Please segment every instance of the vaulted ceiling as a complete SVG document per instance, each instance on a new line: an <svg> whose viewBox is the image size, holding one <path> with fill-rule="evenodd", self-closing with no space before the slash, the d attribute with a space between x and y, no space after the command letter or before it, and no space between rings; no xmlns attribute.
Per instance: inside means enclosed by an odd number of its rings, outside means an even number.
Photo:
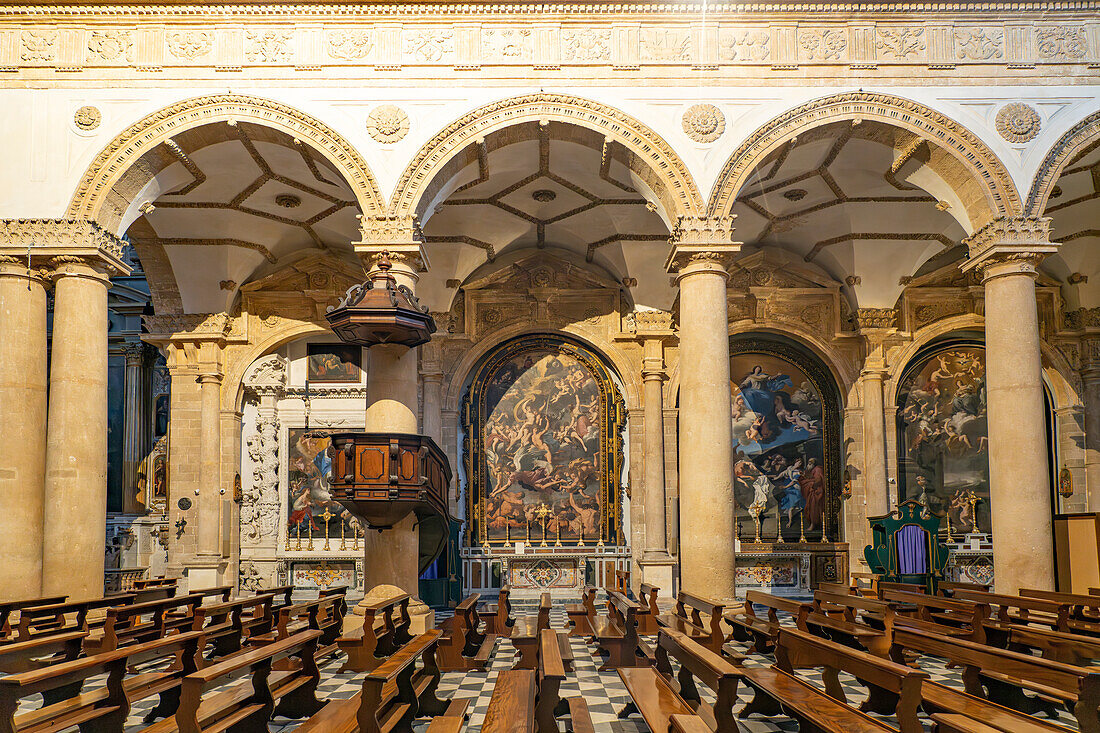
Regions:
<svg viewBox="0 0 1100 733"><path fill-rule="evenodd" d="M1045 214L1053 219L1053 240L1062 243L1058 253L1048 258L1043 264L1043 268L1067 284L1062 288L1068 309L1100 307L1100 140L1096 140L1066 165L1048 201Z"/></svg>

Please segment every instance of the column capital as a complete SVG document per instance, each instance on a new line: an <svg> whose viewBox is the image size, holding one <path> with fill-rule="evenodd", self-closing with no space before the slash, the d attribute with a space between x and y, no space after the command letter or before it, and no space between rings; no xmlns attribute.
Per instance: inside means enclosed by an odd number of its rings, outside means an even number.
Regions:
<svg viewBox="0 0 1100 733"><path fill-rule="evenodd" d="M679 218L670 240L672 247L666 262L666 271L681 277L698 272L720 272L725 274L741 249L741 242L732 242L734 215L719 217L697 217L683 216Z"/></svg>
<svg viewBox="0 0 1100 733"><path fill-rule="evenodd" d="M21 260L17 257L4 254L0 254L0 277L12 277L26 279L44 285L49 284L49 273L46 269L35 266L28 268L26 257Z"/></svg>
<svg viewBox="0 0 1100 733"><path fill-rule="evenodd" d="M1051 217L1001 217L990 222L962 242L968 247L969 257L961 267L964 272L975 270L981 274L983 282L996 277L1014 274L1035 275L1038 264L1047 256L1057 251L1059 244L1050 241Z"/></svg>
<svg viewBox="0 0 1100 733"><path fill-rule="evenodd" d="M353 243L354 250L361 260L368 274L376 268L377 263L383 256L387 257L395 269L406 270L413 274L428 271L429 264L423 245L424 240L418 219L414 216L379 216L377 217L362 217L360 230L361 241Z"/></svg>
<svg viewBox="0 0 1100 733"><path fill-rule="evenodd" d="M60 274L81 274L66 265L84 264L110 275L131 273L132 268L124 261L122 240L90 219L0 219L0 257L11 258L29 267L48 266L52 269L65 270Z"/></svg>
<svg viewBox="0 0 1100 733"><path fill-rule="evenodd" d="M143 323L148 332L146 340L151 342L164 341L184 341L201 342L205 341L224 342L232 331L233 321L227 313L212 313L148 315L143 316Z"/></svg>
<svg viewBox="0 0 1100 733"><path fill-rule="evenodd" d="M120 345L119 349L125 359L126 367L141 367L147 355L147 345L140 341L125 341Z"/></svg>
<svg viewBox="0 0 1100 733"><path fill-rule="evenodd" d="M662 358L653 356L649 356L642 359L642 376L644 381L654 381L663 382L667 377L664 362Z"/></svg>
<svg viewBox="0 0 1100 733"><path fill-rule="evenodd" d="M223 378L222 372L218 371L203 371L197 375L197 380L201 385L210 384L221 385Z"/></svg>

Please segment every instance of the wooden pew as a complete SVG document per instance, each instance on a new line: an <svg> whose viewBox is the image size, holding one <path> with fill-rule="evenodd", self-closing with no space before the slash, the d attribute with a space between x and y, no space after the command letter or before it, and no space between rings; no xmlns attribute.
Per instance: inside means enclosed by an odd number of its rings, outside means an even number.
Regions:
<svg viewBox="0 0 1100 733"><path fill-rule="evenodd" d="M908 614L897 613L894 626L901 624L948 636L963 638L980 643L985 643L985 623L988 619L989 607L984 604L980 604L924 594L885 590L883 594L885 600L899 608L911 609ZM865 614L870 624L875 619L871 614Z"/></svg>
<svg viewBox="0 0 1100 733"><path fill-rule="evenodd" d="M498 637L508 637L515 622L511 617L510 586L505 585L499 590L497 602L493 604L487 604L478 612L481 619L486 625L486 633L494 634Z"/></svg>
<svg viewBox="0 0 1100 733"><path fill-rule="evenodd" d="M37 669L61 662L74 660L81 655L83 642L87 636L87 632L80 631L46 636L29 641L0 645L0 673L11 674Z"/></svg>
<svg viewBox="0 0 1100 733"><path fill-rule="evenodd" d="M134 702L155 695L160 695L160 702L145 718L147 723L159 716L173 714L178 703L183 676L196 669L196 657L202 634L186 633L131 646L98 655L73 660L0 678L0 731L58 731L78 725L84 730L100 733L123 733L126 718ZM36 694L42 694L43 706L33 710L18 712L19 700ZM106 674L106 682L82 692L87 679ZM127 675L127 668L149 664L148 671ZM183 661L179 668L165 667L164 662L178 658Z"/></svg>
<svg viewBox="0 0 1100 733"><path fill-rule="evenodd" d="M737 685L741 675L740 669L718 654L693 640L690 636L671 629L662 629L659 633L654 667L671 683L673 672L669 657L676 658L680 666L677 690L682 697L708 725L708 729L737 731L738 727L735 721L732 708L737 699ZM714 694L715 702L711 704L703 700L698 692L696 680L707 686Z"/></svg>
<svg viewBox="0 0 1100 733"><path fill-rule="evenodd" d="M876 585L877 598L882 599L884 592L888 591L927 594L927 590L922 586L916 584L880 581Z"/></svg>
<svg viewBox="0 0 1100 733"><path fill-rule="evenodd" d="M577 604L567 604L565 608L570 626L569 635L590 638L594 636L593 625L597 615L595 601L597 590L594 586L586 586L582 592L581 602Z"/></svg>
<svg viewBox="0 0 1100 733"><path fill-rule="evenodd" d="M482 733L525 733L535 730L536 682L535 670L510 670L501 672L497 678L492 696L481 729Z"/></svg>
<svg viewBox="0 0 1100 733"><path fill-rule="evenodd" d="M991 586L975 583L952 581L940 581L937 585L937 594L949 598L953 598L956 591L961 590L975 592L989 592Z"/></svg>
<svg viewBox="0 0 1100 733"><path fill-rule="evenodd" d="M409 632L411 622L408 610L410 599L409 594L402 594L358 607L364 609L364 621L362 627L345 633L337 640L337 646L348 656L340 672L359 671L369 671L380 665L382 661L413 638Z"/></svg>
<svg viewBox="0 0 1100 733"><path fill-rule="evenodd" d="M87 631L101 626L105 620L95 620L89 617L94 611L104 611L113 606L131 604L135 598L131 593L105 598L66 602L22 609L15 635L16 640L23 641L47 635L77 631Z"/></svg>
<svg viewBox="0 0 1100 733"><path fill-rule="evenodd" d="M295 588L294 584L258 590L255 595L270 594L274 596L272 607L273 611L277 611L281 608L293 605L293 593ZM341 587L346 589L346 585Z"/></svg>
<svg viewBox="0 0 1100 733"><path fill-rule="evenodd" d="M438 644L437 657L440 669L444 671L459 671L470 670L485 671L495 648L497 635L489 633L483 633L479 630L480 618L477 609L479 594L472 594L458 604L452 617L445 622L443 629L444 633Z"/></svg>
<svg viewBox="0 0 1100 733"><path fill-rule="evenodd" d="M59 595L57 596L47 596L0 602L0 643L14 639L12 624L12 615L26 608L33 608L45 605L56 605L67 601L68 595Z"/></svg>
<svg viewBox="0 0 1100 733"><path fill-rule="evenodd" d="M1100 670L1077 667L959 639L953 639L916 629L896 627L891 655L895 661L902 662L906 651L934 655L962 668L965 693L929 683L921 695L930 708L979 716L981 720L1014 719L996 708L1002 706L1030 715L1041 711L1053 716L1055 709L1055 700L1066 704L1075 714L1082 733L1098 733L1100 729ZM985 701L997 704L987 711L984 706ZM1035 692L1035 696L1025 696L1024 690Z"/></svg>
<svg viewBox="0 0 1100 733"><path fill-rule="evenodd" d="M623 710L618 713L618 717L625 718L636 712L641 716L650 730L663 732L670 730L672 716L694 716L694 710L675 690L668 680L653 667L621 667L616 670L632 699ZM735 733L739 729L733 728L729 733Z"/></svg>
<svg viewBox="0 0 1100 733"><path fill-rule="evenodd" d="M854 571L849 573L852 589L855 594L872 596L878 598L878 593L877 585L880 579L879 575L872 573Z"/></svg>
<svg viewBox="0 0 1100 733"><path fill-rule="evenodd" d="M716 653L720 653L725 638L721 627L724 605L705 598L692 595L681 591L677 595L675 608L672 614L661 614L657 619L659 625L682 633ZM707 619L703 620L703 614L707 614Z"/></svg>
<svg viewBox="0 0 1100 733"><path fill-rule="evenodd" d="M711 733L711 729L701 717L692 715L686 715L681 714L669 716L669 720L671 733Z"/></svg>
<svg viewBox="0 0 1100 733"><path fill-rule="evenodd" d="M961 714L949 713L932 713L930 717L934 721L933 733L1066 733L1067 727L1043 723L1037 720L1026 718L1015 720L1003 721L1000 726L990 725L985 722Z"/></svg>
<svg viewBox="0 0 1100 733"><path fill-rule="evenodd" d="M275 616L275 628L267 634L254 634L249 637L250 645L260 645L287 638L291 635L307 629L312 629L322 631L315 657L318 661L339 651L337 641L341 633L346 605L341 596L331 595L279 608Z"/></svg>
<svg viewBox="0 0 1100 733"><path fill-rule="evenodd" d="M901 733L923 733L924 729L917 714L921 701L922 683L929 678L926 673L872 654L867 653L793 629L784 629L780 631L775 653L777 668L793 676L796 670L822 668L822 679L828 695L844 704L847 700L838 676L841 671L850 674L867 687L870 696L859 708L863 711L896 716Z"/></svg>
<svg viewBox="0 0 1100 733"><path fill-rule="evenodd" d="M629 597L631 595L630 572L629 570L614 570L614 582L613 589Z"/></svg>
<svg viewBox="0 0 1100 733"><path fill-rule="evenodd" d="M1004 639L1007 648L1013 651L1029 652L1038 652L1041 658L1077 666L1088 666L1100 659L1100 639L1090 636L1071 634L1030 626L1012 626Z"/></svg>
<svg viewBox="0 0 1100 733"><path fill-rule="evenodd" d="M538 731L558 731L557 718L566 715L570 716L567 729L577 733L594 730L586 700L581 697L560 698L560 686L566 676L566 665L561 653L563 641L568 644L567 636L551 629L543 629L540 633L540 639L538 656L537 695L535 718Z"/></svg>
<svg viewBox="0 0 1100 733"><path fill-rule="evenodd" d="M454 699L449 704L435 696L441 673L436 662L437 643L443 633L441 629L431 629L426 633L414 638L373 669L364 675L361 690L349 699L331 701L296 729L298 733L378 733L395 730L409 731L416 717L444 716L452 720L442 722L437 726L435 720L429 728L431 732L461 730L461 725L454 727L456 720L460 724L465 715L470 699ZM423 660L418 668L416 661Z"/></svg>
<svg viewBox="0 0 1100 733"><path fill-rule="evenodd" d="M851 648L862 649L884 658L889 652L891 637L896 615L893 606L887 603L851 594L839 595L819 590L814 593L811 611L799 620L798 629L808 630L816 635L844 645ZM857 616L857 612L872 613L882 623L876 628L861 622Z"/></svg>
<svg viewBox="0 0 1100 733"><path fill-rule="evenodd" d="M535 670L537 666L537 650L541 631L550 627L550 611L552 603L550 593L541 593L537 616L525 616L517 618L510 637L512 643L519 655L513 669L522 669Z"/></svg>
<svg viewBox="0 0 1100 733"><path fill-rule="evenodd" d="M85 641L85 649L89 655L114 650L129 644L147 641L165 636L168 632L191 626L191 618L203 600L200 594L162 599L109 608L102 629L102 635ZM183 611L183 614L173 614L174 611Z"/></svg>
<svg viewBox="0 0 1100 733"><path fill-rule="evenodd" d="M608 616L597 616L594 626L594 636L601 652L606 654L607 658L598 671L605 671L621 667L648 666L652 662L653 650L638 639L637 618L643 607L623 594L613 590L608 590Z"/></svg>
<svg viewBox="0 0 1100 733"><path fill-rule="evenodd" d="M1100 597L1092 595L1073 594L1035 589L1020 589L1019 596L1037 598L1063 603L1071 604L1069 624L1071 629L1088 633L1100 633Z"/></svg>
<svg viewBox="0 0 1100 733"><path fill-rule="evenodd" d="M1038 625L1064 632L1070 632L1070 612L1072 604L1041 599L1007 595L981 591L956 590L954 594L954 600L986 605L997 610L985 623L987 629L1000 629L1007 632L1007 627L1013 625Z"/></svg>
<svg viewBox="0 0 1100 733"><path fill-rule="evenodd" d="M196 608L192 617L192 630L203 632L206 643L214 645L210 654L211 658L222 657L240 652L249 641L251 636L262 636L271 632L275 623L271 608L274 598L272 594L262 594ZM315 654L317 649L313 649L310 654Z"/></svg>
<svg viewBox="0 0 1100 733"><path fill-rule="evenodd" d="M741 611L735 611L724 613L724 619L731 627L731 633L726 642L738 641L750 644L749 653L761 654L771 652L781 626L778 616L779 610L794 616L796 627L805 628L805 620L811 605L761 592L749 590L746 594L746 599ZM763 605L767 610L767 616L762 618L756 614L754 605ZM737 653L731 644L723 645L723 653Z"/></svg>
<svg viewBox="0 0 1100 733"><path fill-rule="evenodd" d="M642 583L639 588L639 604L648 609L648 613L638 616L638 628L640 634L649 635L658 633L660 626L657 620L660 613L657 601L660 588L647 583Z"/></svg>

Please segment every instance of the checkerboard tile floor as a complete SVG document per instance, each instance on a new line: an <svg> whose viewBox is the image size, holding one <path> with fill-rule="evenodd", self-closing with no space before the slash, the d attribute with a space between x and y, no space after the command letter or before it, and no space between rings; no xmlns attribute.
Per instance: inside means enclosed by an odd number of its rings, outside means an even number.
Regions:
<svg viewBox="0 0 1100 733"><path fill-rule="evenodd" d="M572 637L571 642L575 659L575 671L562 686L562 696L581 696L587 700L596 731L603 733L643 733L649 729L637 714L621 720L617 716L630 699L616 672L597 672L602 659L581 638ZM509 641L500 640L488 672L444 673L438 691L440 699L472 698L468 731L480 731L498 674L513 667L513 651ZM322 678L317 695L321 700L348 699L361 688L361 677L355 673L338 673L344 657L338 656L321 666ZM756 717L740 721L746 733L772 733L778 731L797 731L797 724L787 718L766 719ZM934 681L961 688L961 678L956 670L946 668L940 659L925 657L919 663ZM136 704L127 721L127 733L138 731L145 727L141 719L156 703L156 697ZM850 704L857 704L866 698L865 690L853 677L842 675L841 680ZM556 601L550 617L552 627L565 630L568 626L563 602ZM271 733L291 733L301 722L277 717L269 726ZM534 614L536 603L532 601L513 602L513 615ZM744 664L752 666L768 666L774 661L771 657L757 656L748 658ZM1063 712L1057 722L1072 729L1076 728L1074 718ZM739 706L748 702L753 692L743 686L739 689ZM40 699L27 698L20 710L37 708L41 703ZM805 678L823 689L819 675L803 671ZM886 717L883 722L896 725L896 720ZM705 698L710 692L700 685ZM422 731L427 725L417 724L417 730ZM439 621L447 614L436 614ZM926 729L930 730L930 721L926 721Z"/></svg>

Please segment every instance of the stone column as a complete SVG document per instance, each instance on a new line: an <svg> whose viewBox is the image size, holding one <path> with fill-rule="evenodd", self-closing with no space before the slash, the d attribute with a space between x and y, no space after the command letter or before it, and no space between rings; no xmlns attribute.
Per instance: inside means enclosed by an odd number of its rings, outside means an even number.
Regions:
<svg viewBox="0 0 1100 733"><path fill-rule="evenodd" d="M641 335L645 334L643 341L643 457L645 549L639 561L644 582L657 586L665 596L673 593L673 560L668 549L667 501L665 487L664 399L663 392L666 376L664 360L664 338L672 336L671 315L662 311L635 313L635 322Z"/></svg>
<svg viewBox="0 0 1100 733"><path fill-rule="evenodd" d="M0 533L7 538L4 563L0 563L0 601L39 596L42 584L43 515L43 488L45 473L47 397L47 315L46 280L38 271L29 271L24 253L23 262L3 252L15 252L4 244L0 252L0 356L0 422L9 438L0 442Z"/></svg>
<svg viewBox="0 0 1100 733"><path fill-rule="evenodd" d="M188 589L201 589L218 585L218 569L222 562L221 539L221 456L220 395L222 375L216 366L208 364L198 378L200 394L199 455L199 492L196 498L198 525L196 529L197 554L188 571Z"/></svg>
<svg viewBox="0 0 1100 733"><path fill-rule="evenodd" d="M123 343L122 351L125 359L123 423L124 427L123 446L123 512L134 513L143 510L137 503L137 472L145 452L145 423L143 411L145 406L143 397L144 385L143 370L146 350L144 344L140 342Z"/></svg>
<svg viewBox="0 0 1100 733"><path fill-rule="evenodd" d="M991 518L993 532L995 585L998 593L1016 594L1020 588L1052 589L1054 584L1053 546L1048 451L1035 285L1036 265L1058 247L1049 241L1050 218L996 219L965 241L971 254L963 270L976 269L982 275L985 292L986 366Z"/></svg>
<svg viewBox="0 0 1100 733"><path fill-rule="evenodd" d="M679 399L680 543L681 587L684 591L728 603L735 600L735 504L732 476L732 440L727 301L728 266L741 245L731 243L733 217L702 219L682 217L672 238L673 248L665 268L675 275L680 290L679 301L681 383Z"/></svg>
<svg viewBox="0 0 1100 733"><path fill-rule="evenodd" d="M1100 340L1084 341L1085 350L1089 358L1088 366L1081 373L1084 389L1083 399L1084 411L1085 455L1085 478L1088 501L1088 511L1100 511ZM1093 358L1092 351L1096 352Z"/></svg>
<svg viewBox="0 0 1100 733"><path fill-rule="evenodd" d="M886 459L883 385L884 373L877 369L872 368L862 372L863 402L864 469L866 496L866 513L868 517L875 517L887 514L890 510L890 502Z"/></svg>
<svg viewBox="0 0 1100 733"><path fill-rule="evenodd" d="M443 377L440 359L441 355L439 342L434 340L421 346L421 362L420 369L422 381L422 394L423 434L431 438L444 450L442 411L442 383Z"/></svg>
<svg viewBox="0 0 1100 733"><path fill-rule="evenodd" d="M391 529L379 532L366 529L365 537L364 587L369 590L363 599L365 603L392 596L400 590L413 597L410 607L413 633L421 633L434 626L434 612L418 600L419 562L419 537L415 516L409 516ZM418 434L419 430L418 411L418 352L401 345L376 345L368 349L366 432ZM374 275L378 260L385 253L392 265L390 272L400 286L407 286L414 294L420 271L426 267L426 261L420 243L419 229L414 220L376 222L363 219L364 242L356 244L356 251L368 266L368 279Z"/></svg>
<svg viewBox="0 0 1100 733"><path fill-rule="evenodd" d="M72 600L103 596L106 513L108 329L107 298L110 270L127 271L117 258L121 248L116 238L89 224L77 231L65 226L75 250L52 258L55 291L47 434L42 592L46 594L68 594Z"/></svg>

